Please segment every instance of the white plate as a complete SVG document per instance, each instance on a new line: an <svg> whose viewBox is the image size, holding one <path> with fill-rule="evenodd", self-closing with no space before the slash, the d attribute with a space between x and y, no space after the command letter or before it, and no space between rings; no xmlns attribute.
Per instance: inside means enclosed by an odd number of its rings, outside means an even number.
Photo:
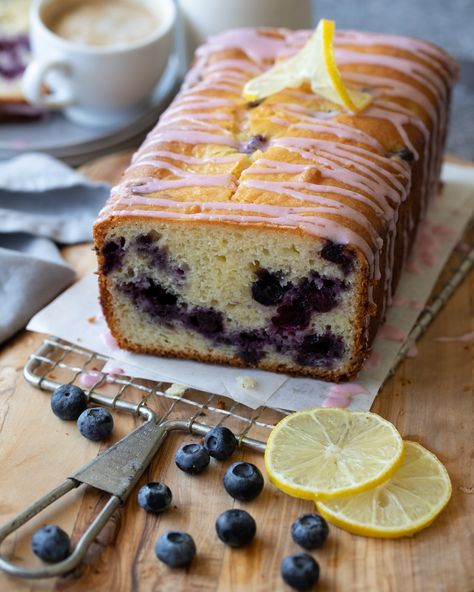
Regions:
<svg viewBox="0 0 474 592"><path fill-rule="evenodd" d="M66 119L61 112L51 112L42 119L37 121L7 124L0 124L0 160L15 157L25 152L38 151L47 153L75 165L95 157L112 148L124 148L137 143L140 137L155 124L159 116L169 103L179 88L179 60L174 54L170 59L163 75L154 92L150 106L137 119L118 129L102 129L83 127Z"/></svg>

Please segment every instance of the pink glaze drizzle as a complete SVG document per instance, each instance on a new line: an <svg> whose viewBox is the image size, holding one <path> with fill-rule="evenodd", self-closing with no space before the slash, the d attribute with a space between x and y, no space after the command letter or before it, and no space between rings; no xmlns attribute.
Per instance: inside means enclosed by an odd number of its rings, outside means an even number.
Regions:
<svg viewBox="0 0 474 592"><path fill-rule="evenodd" d="M411 299L403 295L395 294L391 302L391 306L410 308L417 311L421 311L424 307L423 303L415 299Z"/></svg>
<svg viewBox="0 0 474 592"><path fill-rule="evenodd" d="M100 337L104 344L109 348L113 350L117 350L120 348L119 347L115 339L112 335L109 330L105 331L106 332L101 333Z"/></svg>
<svg viewBox="0 0 474 592"><path fill-rule="evenodd" d="M326 398L322 404L322 407L340 407L344 408L350 405L353 396L360 394L368 394L368 391L361 385L354 383L345 383L341 384L332 384Z"/></svg>
<svg viewBox="0 0 474 592"><path fill-rule="evenodd" d="M125 374L124 370L122 368L116 367L111 367L108 371L106 378L106 382L108 383L112 383L118 376Z"/></svg>
<svg viewBox="0 0 474 592"><path fill-rule="evenodd" d="M373 369L377 368L380 362L380 355L377 351L373 350L370 355L366 362L366 367L372 369Z"/></svg>
<svg viewBox="0 0 474 592"><path fill-rule="evenodd" d="M82 373L79 378L79 383L84 387L88 389L92 388L100 382L102 378L102 373L97 371L87 371L89 372Z"/></svg>
<svg viewBox="0 0 474 592"><path fill-rule="evenodd" d="M395 326L388 323L384 323L380 328L377 335L385 339L392 341L400 342L404 342L407 337L407 333L398 327Z"/></svg>
<svg viewBox="0 0 474 592"><path fill-rule="evenodd" d="M436 341L441 342L462 342L466 343L469 342L474 341L474 331L472 331L459 336L444 336L436 338Z"/></svg>

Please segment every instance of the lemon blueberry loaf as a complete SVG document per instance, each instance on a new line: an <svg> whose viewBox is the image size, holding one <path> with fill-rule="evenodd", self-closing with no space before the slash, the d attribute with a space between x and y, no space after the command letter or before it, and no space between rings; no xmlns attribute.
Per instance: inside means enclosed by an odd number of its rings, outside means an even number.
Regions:
<svg viewBox="0 0 474 592"><path fill-rule="evenodd" d="M344 31L336 34L336 60L346 86L370 93L373 102L361 113L351 113L310 90L309 84L283 90L260 101L248 102L241 97L244 83L300 50L312 33L279 29L247 29L224 32L200 48L183 88L141 146L99 216L94 232L99 265L100 296L107 322L120 347L135 351L304 375L339 381L354 375L360 369L395 288L419 221L437 187L446 131L451 87L456 74L456 65L444 51L426 42L402 37Z"/></svg>

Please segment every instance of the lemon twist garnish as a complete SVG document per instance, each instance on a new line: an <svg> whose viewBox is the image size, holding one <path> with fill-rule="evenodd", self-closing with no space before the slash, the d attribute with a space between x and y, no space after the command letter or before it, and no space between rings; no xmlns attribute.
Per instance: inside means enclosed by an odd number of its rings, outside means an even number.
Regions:
<svg viewBox="0 0 474 592"><path fill-rule="evenodd" d="M371 94L347 88L342 79L336 63L333 43L334 39L335 24L333 20L321 19L314 33L304 47L295 55L289 59L276 64L263 74L248 81L243 90L243 95L246 100L250 101L263 99L279 92L284 89L297 87L306 81L310 83L312 91L332 102L342 106L353 112L358 112L366 109L372 100Z"/></svg>

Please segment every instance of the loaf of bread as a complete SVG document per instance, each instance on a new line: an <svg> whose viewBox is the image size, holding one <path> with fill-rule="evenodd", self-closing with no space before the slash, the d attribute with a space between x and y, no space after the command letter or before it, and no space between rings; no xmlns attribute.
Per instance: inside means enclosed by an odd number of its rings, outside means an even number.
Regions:
<svg viewBox="0 0 474 592"><path fill-rule="evenodd" d="M346 85L370 93L374 99L366 110L355 115L312 92L306 83L298 88L289 88L262 101L249 103L241 97L244 82L298 51L312 33L277 29L249 29L224 32L199 49L183 88L133 158L120 183L114 189L95 226L95 242L98 255L100 296L106 320L120 347L134 351L275 371L341 381L359 372L395 288L421 218L437 188L448 117L451 87L456 76L456 64L444 51L426 42L402 37L344 31L336 34L336 60Z"/></svg>

